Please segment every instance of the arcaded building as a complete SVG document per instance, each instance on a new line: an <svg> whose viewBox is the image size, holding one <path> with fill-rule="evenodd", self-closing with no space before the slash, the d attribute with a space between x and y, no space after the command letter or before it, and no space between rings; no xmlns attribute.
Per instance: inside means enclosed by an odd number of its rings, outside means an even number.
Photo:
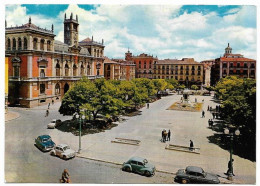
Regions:
<svg viewBox="0 0 260 186"><path fill-rule="evenodd" d="M81 77L85 76L91 79L103 77L104 69L104 60L103 56L104 52L104 47L103 42L99 43L92 40L92 42L88 44L84 42L79 43L78 39L79 27L78 16L74 19L72 13L68 19L67 18L65 13L64 22L64 43L55 40L54 28L53 24L49 30L41 28L32 23L31 17L29 18L29 22L21 26L11 27L5 26L5 38L6 44L5 48L6 56L8 56L9 93L8 97L10 105L19 105L25 107L32 107L48 103L52 101L60 100L73 84L74 82L78 81Z"/></svg>
<svg viewBox="0 0 260 186"><path fill-rule="evenodd" d="M256 78L256 60L247 58L240 54L234 54L232 53L232 49L229 45L229 42L228 45L225 49L225 53L224 53L223 57L217 58L214 63L211 69L211 85L215 86L217 82L222 78L228 76L235 75L241 78Z"/></svg>

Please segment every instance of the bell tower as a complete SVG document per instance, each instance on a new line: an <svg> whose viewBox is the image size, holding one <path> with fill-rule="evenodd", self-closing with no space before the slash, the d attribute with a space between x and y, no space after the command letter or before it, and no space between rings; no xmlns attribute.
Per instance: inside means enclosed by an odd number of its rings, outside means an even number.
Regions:
<svg viewBox="0 0 260 186"><path fill-rule="evenodd" d="M78 28L79 26L78 21L78 17L76 14L76 19L73 19L73 14L72 12L69 19L66 18L66 14L65 12L64 21L64 43L69 45L70 46L78 46Z"/></svg>

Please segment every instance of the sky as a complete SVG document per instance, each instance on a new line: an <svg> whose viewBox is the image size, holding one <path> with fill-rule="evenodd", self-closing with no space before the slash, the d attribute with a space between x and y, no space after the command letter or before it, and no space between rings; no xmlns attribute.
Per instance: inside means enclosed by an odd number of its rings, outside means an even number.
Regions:
<svg viewBox="0 0 260 186"><path fill-rule="evenodd" d="M40 27L50 29L53 23L54 27L55 39L63 42L63 26L64 14L66 13L68 18L72 12L74 16L78 15L79 23L79 41L93 36L94 40L100 42L104 39L105 50L104 55L110 58L124 58L125 54L129 49L135 56L144 53L156 56L160 59L180 59L188 57L193 58L199 62L203 60L218 58L224 54L224 50L230 42L234 54L241 54L249 58L256 59L256 37L257 33L256 26L256 6L252 5L233 6L225 5L157 5L129 5L125 4L121 5L106 4L84 5L66 5L44 4L40 5L34 4L29 4L23 5L14 4L5 6L5 18L9 27L28 23L29 16L32 20L32 23Z"/></svg>

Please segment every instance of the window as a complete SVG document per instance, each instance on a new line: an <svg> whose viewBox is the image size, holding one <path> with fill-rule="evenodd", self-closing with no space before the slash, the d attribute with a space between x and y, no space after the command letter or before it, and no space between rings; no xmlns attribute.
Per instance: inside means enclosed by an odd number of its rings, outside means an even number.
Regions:
<svg viewBox="0 0 260 186"><path fill-rule="evenodd" d="M191 75L195 75L195 71L193 70Z"/></svg>
<svg viewBox="0 0 260 186"><path fill-rule="evenodd" d="M146 60L144 63L144 68L146 68Z"/></svg>
<svg viewBox="0 0 260 186"><path fill-rule="evenodd" d="M87 68L87 75L90 75L90 65L88 63Z"/></svg>
<svg viewBox="0 0 260 186"><path fill-rule="evenodd" d="M201 66L198 66L198 70L201 70Z"/></svg>
<svg viewBox="0 0 260 186"><path fill-rule="evenodd" d="M142 162L138 162L139 167L140 166L144 166Z"/></svg>
<svg viewBox="0 0 260 186"><path fill-rule="evenodd" d="M57 94L55 95L60 94L60 85L57 83L55 86L55 94Z"/></svg>
<svg viewBox="0 0 260 186"><path fill-rule="evenodd" d="M38 39L36 38L34 38L33 43L33 49L36 50L37 50L37 43Z"/></svg>
<svg viewBox="0 0 260 186"><path fill-rule="evenodd" d="M20 75L20 65L16 64L18 65L13 66L13 69L14 77L19 77Z"/></svg>
<svg viewBox="0 0 260 186"><path fill-rule="evenodd" d="M7 50L11 50L11 41L8 37L7 46Z"/></svg>
<svg viewBox="0 0 260 186"><path fill-rule="evenodd" d="M22 43L21 38L18 38L18 50L21 50L22 48Z"/></svg>
<svg viewBox="0 0 260 186"><path fill-rule="evenodd" d="M17 39L13 38L13 45L12 50L16 50L16 40Z"/></svg>
<svg viewBox="0 0 260 186"><path fill-rule="evenodd" d="M51 49L51 42L49 41L47 41L47 51L50 51Z"/></svg>
<svg viewBox="0 0 260 186"><path fill-rule="evenodd" d="M81 68L81 76L85 75L84 74L84 67L82 63Z"/></svg>
<svg viewBox="0 0 260 186"><path fill-rule="evenodd" d="M131 164L137 165L137 162L135 161L131 161Z"/></svg>
<svg viewBox="0 0 260 186"><path fill-rule="evenodd" d="M186 70L186 75L189 75L189 71Z"/></svg>
<svg viewBox="0 0 260 186"><path fill-rule="evenodd" d="M227 63L223 63L223 68L227 68Z"/></svg>
<svg viewBox="0 0 260 186"><path fill-rule="evenodd" d="M192 66L192 70L195 70L195 66Z"/></svg>
<svg viewBox="0 0 260 186"><path fill-rule="evenodd" d="M252 68L255 68L255 64L253 63L252 62L250 67Z"/></svg>
<svg viewBox="0 0 260 186"><path fill-rule="evenodd" d="M99 68L97 71L97 76L99 76Z"/></svg>
<svg viewBox="0 0 260 186"><path fill-rule="evenodd" d="M253 75L255 74L255 71L253 70L252 69L250 74Z"/></svg>
<svg viewBox="0 0 260 186"><path fill-rule="evenodd" d="M230 63L230 67L233 68L233 63Z"/></svg>
<svg viewBox="0 0 260 186"><path fill-rule="evenodd" d="M152 61L150 61L149 64L149 68L152 68Z"/></svg>
<svg viewBox="0 0 260 186"><path fill-rule="evenodd" d="M28 39L24 38L24 47L23 45L25 51L26 49L27 51L27 40Z"/></svg>
<svg viewBox="0 0 260 186"><path fill-rule="evenodd" d="M40 44L40 50L44 50L44 41L45 40L41 39Z"/></svg>
<svg viewBox="0 0 260 186"><path fill-rule="evenodd" d="M198 71L198 75L201 75L201 73L202 72Z"/></svg>
<svg viewBox="0 0 260 186"><path fill-rule="evenodd" d="M60 68L59 61L56 65L56 76L60 76Z"/></svg>
<svg viewBox="0 0 260 186"><path fill-rule="evenodd" d="M237 68L240 68L240 63L237 63Z"/></svg>
<svg viewBox="0 0 260 186"><path fill-rule="evenodd" d="M245 64L244 62L244 68L247 68L248 67L246 62Z"/></svg>
<svg viewBox="0 0 260 186"><path fill-rule="evenodd" d="M40 77L43 77L41 78L45 77L45 71L46 70L42 69L40 71Z"/></svg>
<svg viewBox="0 0 260 186"><path fill-rule="evenodd" d="M73 68L73 76L76 76L77 74L77 67L74 63Z"/></svg>
<svg viewBox="0 0 260 186"><path fill-rule="evenodd" d="M183 70L183 66L181 66L180 69Z"/></svg>
<svg viewBox="0 0 260 186"><path fill-rule="evenodd" d="M67 63L65 65L65 76L68 76L69 74L69 67Z"/></svg>
<svg viewBox="0 0 260 186"><path fill-rule="evenodd" d="M141 61L139 61L139 68L141 68Z"/></svg>
<svg viewBox="0 0 260 186"><path fill-rule="evenodd" d="M178 76L175 76L175 80L178 80Z"/></svg>
<svg viewBox="0 0 260 186"><path fill-rule="evenodd" d="M45 92L45 84L40 84L40 94L44 94Z"/></svg>

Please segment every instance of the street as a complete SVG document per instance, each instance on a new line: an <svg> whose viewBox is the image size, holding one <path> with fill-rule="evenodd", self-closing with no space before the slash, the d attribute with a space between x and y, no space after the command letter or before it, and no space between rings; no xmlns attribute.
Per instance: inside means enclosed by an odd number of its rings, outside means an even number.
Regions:
<svg viewBox="0 0 260 186"><path fill-rule="evenodd" d="M71 148L77 151L79 138L70 133L60 131L57 129L47 129L47 124L53 119L60 119L63 121L71 118L71 116L62 116L58 113L59 103L50 106L50 116L44 117L48 105L30 109L17 108L9 109L20 113L20 117L16 119L6 122L5 135L5 177L7 182L31 182L56 183L61 176L63 169L67 168L71 174L72 182L77 183L174 183L173 180L174 175L156 172L154 177L149 178L135 174L124 172L120 170L120 166L83 159L90 158L102 160L110 162L122 163L133 156L140 156L148 159L148 161L155 165L157 170L171 173L175 173L179 169L184 168L189 165L200 166L206 171L220 175L222 184L226 181L224 173L227 169L227 165L229 158L229 152L212 143L209 142L207 137L213 135L215 132L208 128L208 120L212 115L206 111L208 105L215 107L216 103L212 102L212 97L208 96L196 96L199 103L204 99L204 103L203 108L206 113L205 118L201 118L201 112L194 112L167 110L168 107L176 101L180 100L181 95L170 95L150 104L150 108L142 108L139 115L130 117L124 117L126 120L118 124L118 126L104 132L82 136L82 150L78 157L71 160L65 161L42 152L34 146L34 140L38 135L49 134L53 139L56 144L65 143L69 144ZM239 157L234 154L234 183L255 183L256 178L255 175L256 163ZM194 147L200 147L200 154L195 154L164 149L166 144L175 144L188 146L191 138L194 143ZM116 137L140 140L140 146L110 143ZM172 133L171 141L164 143L160 142L162 129L170 129ZM194 101L195 96L190 96L191 101Z"/></svg>

